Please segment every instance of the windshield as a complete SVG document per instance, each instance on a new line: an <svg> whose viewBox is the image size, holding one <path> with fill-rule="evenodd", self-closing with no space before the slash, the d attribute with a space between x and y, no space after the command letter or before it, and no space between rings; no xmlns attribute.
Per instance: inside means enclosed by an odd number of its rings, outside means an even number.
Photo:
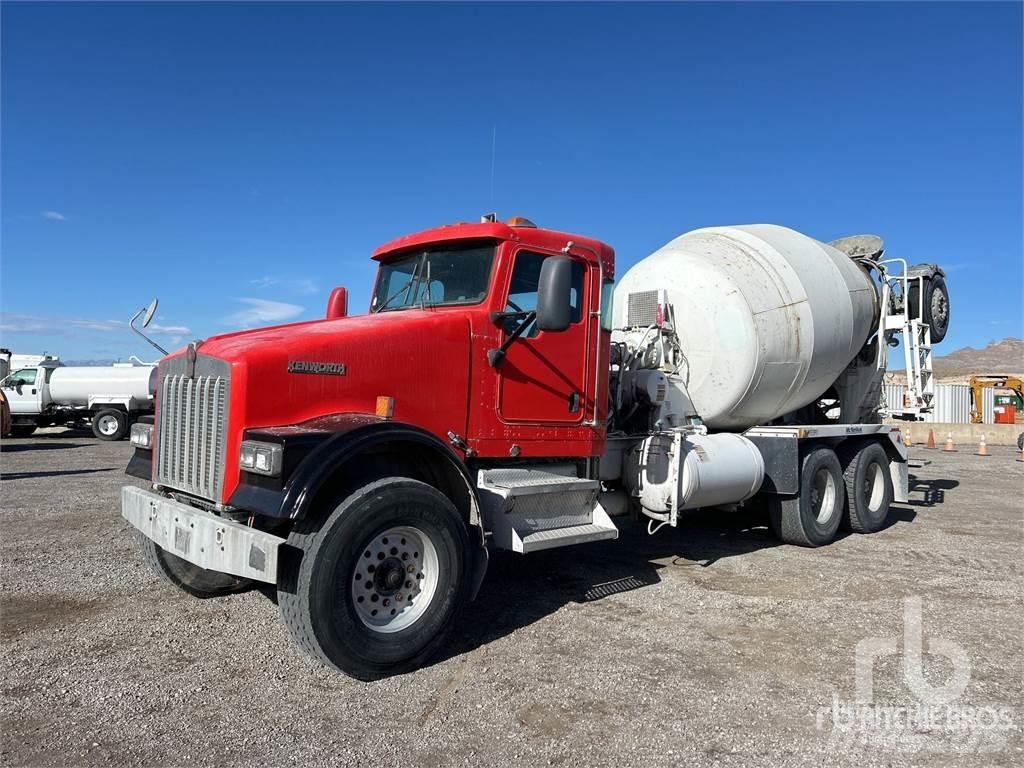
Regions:
<svg viewBox="0 0 1024 768"><path fill-rule="evenodd" d="M388 311L418 306L432 306L480 303L486 297L495 250L495 244L458 247L448 246L412 252L381 265L376 288L371 305L371 312Z"/></svg>

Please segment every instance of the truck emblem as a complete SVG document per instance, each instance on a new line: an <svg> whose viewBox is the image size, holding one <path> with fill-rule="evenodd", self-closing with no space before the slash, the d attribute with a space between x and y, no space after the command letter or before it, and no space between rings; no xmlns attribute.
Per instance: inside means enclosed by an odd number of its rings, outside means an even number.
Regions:
<svg viewBox="0 0 1024 768"><path fill-rule="evenodd" d="M332 375L342 376L346 375L346 364L309 361L289 361L287 368L289 373Z"/></svg>

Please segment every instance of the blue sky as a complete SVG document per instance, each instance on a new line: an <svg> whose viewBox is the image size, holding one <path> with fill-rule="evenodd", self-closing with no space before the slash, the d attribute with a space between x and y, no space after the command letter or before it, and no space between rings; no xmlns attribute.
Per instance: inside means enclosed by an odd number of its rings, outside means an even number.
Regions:
<svg viewBox="0 0 1024 768"><path fill-rule="evenodd" d="M123 323L153 295L160 295L159 336L168 345L243 326L318 317L332 285L349 286L352 307L365 310L373 274L370 250L397 235L493 211L604 239L617 250L619 272L683 231L707 225L760 222L783 223L824 240L861 232L883 234L891 255L945 264L953 297L953 325L941 352L1022 333L1022 5L969 3L552 5L4 4L2 10L2 343L22 352L49 351L71 359L150 355Z"/></svg>

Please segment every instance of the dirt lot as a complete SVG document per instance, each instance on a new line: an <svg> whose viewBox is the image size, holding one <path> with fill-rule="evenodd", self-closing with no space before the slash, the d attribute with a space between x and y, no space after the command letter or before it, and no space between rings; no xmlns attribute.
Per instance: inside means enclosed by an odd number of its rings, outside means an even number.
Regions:
<svg viewBox="0 0 1024 768"><path fill-rule="evenodd" d="M495 558L479 599L471 605L445 658L414 674L365 685L330 672L293 649L270 594L257 591L202 602L165 586L144 569L117 502L129 445L100 443L88 436L51 430L2 445L2 730L0 759L4 765L246 765L250 764L529 765L828 764L1020 765L1024 761L1021 568L1024 465L1009 448L990 447L991 458L913 450L933 463L917 470L912 504L895 507L890 528L872 536L849 536L820 551L778 545L752 514L703 513L652 537L624 522L621 540L528 556ZM856 708L855 649L879 652L868 689L876 706ZM922 609L925 655L920 663L914 653L914 605ZM904 609L911 614L904 651Z"/></svg>

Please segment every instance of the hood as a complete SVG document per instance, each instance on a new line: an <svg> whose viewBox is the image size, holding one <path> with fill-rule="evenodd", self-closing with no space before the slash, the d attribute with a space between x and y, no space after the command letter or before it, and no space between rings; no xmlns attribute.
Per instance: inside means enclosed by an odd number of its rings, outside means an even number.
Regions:
<svg viewBox="0 0 1024 768"><path fill-rule="evenodd" d="M402 414L431 422L423 412L455 397L464 413L467 395L470 324L465 312L411 309L342 318L296 323L211 337L197 347L198 354L226 361L231 368L232 416L239 400L244 401L244 414L237 414L246 428L295 424L327 414L360 412L374 414L377 397L394 397L396 420Z"/></svg>

